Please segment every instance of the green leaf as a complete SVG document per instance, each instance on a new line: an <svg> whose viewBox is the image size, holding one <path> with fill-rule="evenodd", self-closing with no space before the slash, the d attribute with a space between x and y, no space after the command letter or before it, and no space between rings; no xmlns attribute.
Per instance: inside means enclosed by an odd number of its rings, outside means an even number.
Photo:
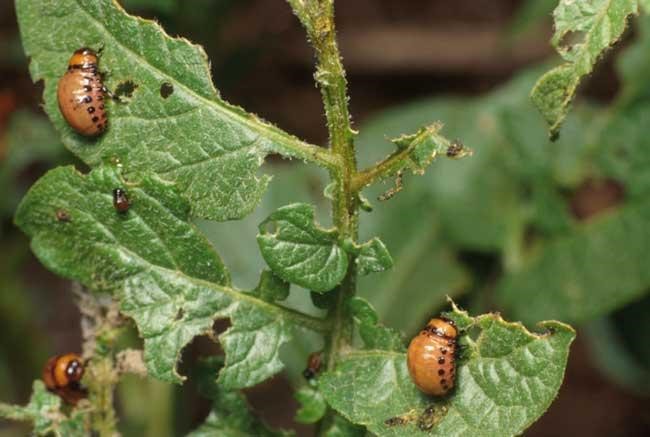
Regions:
<svg viewBox="0 0 650 437"><path fill-rule="evenodd" d="M356 261L358 269L358 274L363 276L372 273L376 273L388 270L393 266L393 260L385 245L380 239L376 237L366 243L362 244L359 248L358 254L355 261Z"/></svg>
<svg viewBox="0 0 650 437"><path fill-rule="evenodd" d="M355 425L340 415L332 415L334 416L326 419L325 423L320 426L320 432L323 437L366 437L367 435L365 428Z"/></svg>
<svg viewBox="0 0 650 437"><path fill-rule="evenodd" d="M644 203L627 207L594 219L580 227L576 232L550 240L523 261L519 269L505 276L497 286L496 294L503 305L524 321L530 322L551 317L579 323L609 312L633 301L645 293L650 285L650 273L644 263L650 238L650 203Z"/></svg>
<svg viewBox="0 0 650 437"><path fill-rule="evenodd" d="M332 289L341 282L347 272L348 264L348 256L340 246L338 240L338 232L334 229L327 230L320 227L315 223L313 206L306 204L293 204L281 208L270 215L265 221L260 224L260 233L257 238L258 244L263 257L275 274L287 281L317 292L325 292Z"/></svg>
<svg viewBox="0 0 650 437"><path fill-rule="evenodd" d="M404 340L399 332L378 323L379 319L373 307L364 299L360 297L354 297L349 301L348 305L358 327L359 333L364 342L366 348L371 349L379 349L393 351L402 351L406 348Z"/></svg>
<svg viewBox="0 0 650 437"><path fill-rule="evenodd" d="M301 406L296 414L295 420L300 423L309 424L315 423L322 419L327 410L327 404L321 393L316 389L309 386L303 386L295 393L295 397Z"/></svg>
<svg viewBox="0 0 650 437"><path fill-rule="evenodd" d="M32 238L32 249L42 263L59 275L76 280L93 290L112 292L121 300L121 311L134 319L145 342L145 358L150 375L164 380L177 382L181 380L175 369L182 348L196 336L211 333L214 319L230 317L232 326L219 338L228 358L219 378L225 387L234 388L252 386L277 372L283 367L278 357L280 346L289 339L291 321L320 326L320 321L265 301L249 293L243 293L230 286L228 274L211 246L188 221L189 206L170 185L154 176L143 176L125 181L115 169L102 167L84 176L69 167L52 170L34 185L18 209L15 222ZM117 213L112 204L112 189L124 186L132 204L126 214ZM65 211L67 220L57 220L57 211Z"/></svg>
<svg viewBox="0 0 650 437"><path fill-rule="evenodd" d="M66 154L51 125L45 117L26 110L17 110L11 116L6 127L3 148L3 155L0 161L0 186L7 187L0 199L0 213L10 216L15 210L20 200L28 188L21 180L20 174L31 165L37 163L48 166L61 162Z"/></svg>
<svg viewBox="0 0 650 437"><path fill-rule="evenodd" d="M650 92L647 85L647 79L650 74L650 15L643 15L638 21L638 26L634 29L637 36L636 42L626 50L618 60L617 65L617 69L621 78L622 85L617 104L618 108L623 108L641 102L650 100Z"/></svg>
<svg viewBox="0 0 650 437"><path fill-rule="evenodd" d="M33 422L33 430L36 435L52 435L64 437L82 437L87 435L84 423L84 412L80 410L74 410L69 417L61 412L61 398L47 391L42 381L36 380L33 384L33 391L29 403L25 406L17 406L0 403L0 417L11 420L24 421L28 421Z"/></svg>
<svg viewBox="0 0 650 437"><path fill-rule="evenodd" d="M529 333L521 324L506 322L497 315L489 314L471 318L457 310L453 315L456 320L469 322L481 332L475 342L468 338L467 332L463 333L460 341L469 347L468 358L459 360L455 391L445 399L430 398L420 393L409 377L404 353L382 350L371 350L352 352L343 359L334 371L324 373L319 380L321 391L330 405L353 423L366 426L372 432L380 436L427 435L432 436L473 436L492 435L507 436L520 434L544 413L556 396L564 375L569 347L575 336L573 329L558 322L545 322L540 326L547 331L542 334ZM421 430L429 422L430 430Z"/></svg>
<svg viewBox="0 0 650 437"><path fill-rule="evenodd" d="M449 140L437 133L444 127L441 123L435 123L421 128L415 134L404 134L392 140L399 150L407 153L405 157L405 166L409 168L416 174L422 174L428 165L440 154L455 158L459 158L471 155L471 150Z"/></svg>
<svg viewBox="0 0 650 437"><path fill-rule="evenodd" d="M149 170L167 181L174 182L191 205L193 216L222 220L239 218L250 212L258 203L269 180L269 176L257 176L257 170L268 153L275 152L328 166L337 166L330 154L323 149L304 143L253 115L223 101L211 82L207 57L202 49L184 39L169 37L157 23L128 15L114 0L62 0L55 3L44 0L17 0L16 7L25 52L31 58L30 69L33 81L44 80L45 109L68 148L90 166L119 162L127 175ZM57 82L66 70L68 60L73 51L83 46L98 49L102 47L100 70L107 73L106 85L113 90L129 82L136 87L131 97L120 103L106 101L109 118L109 129L97 139L87 139L75 134L63 119L58 107L56 95ZM161 93L162 86L173 89L172 94Z"/></svg>
<svg viewBox="0 0 650 437"><path fill-rule="evenodd" d="M567 113L581 79L592 72L594 66L602 54L619 39L626 27L628 17L638 11L637 0L561 0L554 12L555 30L552 40L553 45L566 62L543 75L532 90L531 98L548 123L552 137L556 136Z"/></svg>
<svg viewBox="0 0 650 437"><path fill-rule="evenodd" d="M280 301L284 300L289 296L290 288L290 284L281 279L272 272L268 270L265 270L261 272L259 283L253 293L268 302Z"/></svg>
<svg viewBox="0 0 650 437"><path fill-rule="evenodd" d="M211 437L215 436L236 437L247 435L251 436L270 437L290 436L292 433L271 430L260 420L252 414L244 396L240 392L229 391L215 382L214 378L222 364L219 357L210 357L212 358L201 361L195 375L198 381L201 394L212 400L212 407L208 416L202 425L187 435L190 437Z"/></svg>

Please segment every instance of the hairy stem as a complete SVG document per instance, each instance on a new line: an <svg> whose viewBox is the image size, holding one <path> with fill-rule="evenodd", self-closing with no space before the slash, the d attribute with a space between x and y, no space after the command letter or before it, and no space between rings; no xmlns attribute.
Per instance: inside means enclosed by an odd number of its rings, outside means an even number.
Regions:
<svg viewBox="0 0 650 437"><path fill-rule="evenodd" d="M352 179L356 172L356 159L354 147L354 132L351 126L348 104L347 83L336 39L333 0L288 0L305 28L316 55L317 63L316 71L314 76L322 95L329 134L330 152L341 160L342 168L330 169L330 176L335 185L333 200L333 221L340 233L342 239L350 238L356 241L358 232L358 200L352 189ZM327 346L328 368L333 368L340 353L352 340L352 320L346 310L347 300L356 293L356 273L355 262L350 262L351 267L342 283L332 292L336 294L335 304L329 313L332 329Z"/></svg>
<svg viewBox="0 0 650 437"><path fill-rule="evenodd" d="M352 180L357 171L357 166L354 145L354 132L351 126L348 103L347 82L336 39L333 0L287 0L305 28L316 55L317 65L314 77L322 95L329 134L329 144L331 152L343 165L339 168L330 168L330 177L334 184L332 207L333 221L342 239L358 240L358 197L352 186ZM325 353L327 358L326 369L333 369L343 352L350 347L353 337L353 320L349 312L347 303L356 293L357 270L354 258L342 283L333 292L335 297L333 306L327 316L331 324L331 332L327 335ZM323 421L321 429L325 429L334 416L331 410Z"/></svg>

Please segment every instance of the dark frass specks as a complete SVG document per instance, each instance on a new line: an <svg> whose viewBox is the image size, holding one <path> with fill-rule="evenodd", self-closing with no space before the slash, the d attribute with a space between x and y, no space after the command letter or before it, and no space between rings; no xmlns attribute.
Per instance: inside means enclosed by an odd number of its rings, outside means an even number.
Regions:
<svg viewBox="0 0 650 437"><path fill-rule="evenodd" d="M84 364L82 358L78 355L74 353L66 353L68 354L59 355L52 357L47 361L43 369L42 378L48 390L58 395L67 403L71 405L76 405L79 401L87 396L87 391L80 383L84 373Z"/></svg>
<svg viewBox="0 0 650 437"><path fill-rule="evenodd" d="M130 206L130 202L127 195L126 191L122 188L115 188L113 191L113 205L115 209L118 213L124 214L129 210Z"/></svg>
<svg viewBox="0 0 650 437"><path fill-rule="evenodd" d="M95 136L104 132L107 126L107 114L105 110L104 99L106 92L101 75L98 71L98 57L96 52L88 48L82 48L74 52L68 63L68 69L59 81L57 93L59 109L67 122L77 133L86 136Z"/></svg>

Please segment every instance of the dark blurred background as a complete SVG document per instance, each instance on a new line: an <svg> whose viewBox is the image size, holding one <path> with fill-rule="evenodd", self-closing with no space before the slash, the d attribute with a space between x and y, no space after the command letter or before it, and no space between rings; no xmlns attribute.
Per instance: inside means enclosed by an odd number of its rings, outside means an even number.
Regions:
<svg viewBox="0 0 650 437"><path fill-rule="evenodd" d="M424 119L450 121L451 129L481 156L481 135L471 134L472 126L446 118L457 118L526 69L554 58L550 45L552 0L410 0L337 1L339 40L348 76L354 125L362 131L359 142L362 163L368 164L390 149L381 140L401 120ZM84 167L64 149L40 107L42 87L32 84L20 43L13 1L0 1L0 327L0 401L25 403L48 355L80 349L79 315L69 283L46 271L30 253L28 240L12 225L12 214L25 190L50 167L70 163ZM171 35L181 35L204 46L212 63L213 80L225 98L311 142L325 145L327 138L320 95L313 82L313 59L303 31L283 0L120 0L127 11L158 20ZM473 241L445 237L446 222L437 220L446 203L435 204L434 211L413 211L413 222L396 222L403 205L422 204L426 183L413 180L391 205L378 205L373 215L364 215L364 234L380 234L400 262L382 288L371 280L362 282L362 294L376 305L385 322L412 334L427 316L445 307L444 294L453 296L474 313L501 309L490 293L504 269L504 244L492 241L493 231L486 227ZM615 330L632 317L647 317L650 302L646 299L578 327L578 337L572 348L565 382L551 410L526 432L526 436L650 436L649 384L636 385L619 373L628 367L611 367L607 363L621 353L599 344L621 334L632 345L641 343L645 351L631 353L635 371L646 372L650 364L648 331L634 338L634 329ZM219 249L240 285L252 285L262 265L254 241L256 223L272 209L293 200L307 199L320 205L322 222L328 220L327 204L322 200L323 175L274 158L264 170L278 176L262 205L250 218L235 224L199 223ZM208 408L190 383L181 388L130 377L118 389L118 406L124 435L170 436L183 434L199 424ZM286 349L287 373L248 391L251 404L273 426L298 429L300 435L311 436L312 428L292 422L296 407L291 386L300 383L300 372L308 352L319 348L309 337ZM576 221L617 205L624 194L617 181L589 185L584 177L571 183L564 200ZM608 105L618 91L619 79L612 64L618 53L636 37L633 29L584 86L581 98L593 105ZM207 341L197 340L185 351L184 365L189 366L195 356L212 348ZM26 435L28 429L0 421L0 436ZM424 241L425 248L401 242L403 228L419 230L412 241ZM529 135L546 139L542 123L538 120ZM521 90L519 100L525 100L532 81ZM124 342L138 345L134 332ZM295 298L295 305L305 305L305 299ZM544 239L544 227L534 235ZM517 318L504 310L504 318ZM436 189L455 190L453 185Z"/></svg>

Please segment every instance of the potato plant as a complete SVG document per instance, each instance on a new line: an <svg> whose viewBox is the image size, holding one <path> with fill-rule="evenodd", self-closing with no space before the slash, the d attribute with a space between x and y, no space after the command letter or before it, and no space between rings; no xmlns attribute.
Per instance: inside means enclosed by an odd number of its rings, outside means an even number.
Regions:
<svg viewBox="0 0 650 437"><path fill-rule="evenodd" d="M649 2L638 0L561 0L554 13L556 32L552 41L565 62L540 77L540 70L527 73L468 109L455 100L414 106L408 121L387 113L358 133L351 122L345 71L336 40L333 0L287 0L315 52L315 84L321 92L329 139L325 146L310 144L222 99L214 87L204 49L182 38L169 37L157 23L127 14L114 0L16 0L18 18L32 78L44 84L44 108L66 148L88 167L85 171L69 166L52 169L31 188L16 211L15 222L30 238L32 251L50 271L76 282L84 328L85 385L89 397L71 408L36 379L31 400L24 406L0 404L0 417L32 422L35 434L116 436L120 431L112 393L129 373L178 385L193 379L214 406L202 425L189 435L292 435L291 431L272 430L250 411L241 390L261 383L284 369L280 348L307 334L317 339L312 348L323 361L314 377L297 385L295 395L301 405L296 420L315 425L319 435L440 436L519 435L544 413L558 394L575 330L561 321L538 321L553 317L576 324L625 305L648 289L650 278L634 260L643 258L643 244L617 254L601 249L616 240L623 226L642 236L646 210L639 200L604 220L575 228L549 185L558 157L581 153L566 143L587 132L604 143L625 120L580 106L559 135L580 81L592 71L599 57L620 38L627 24ZM405 261L388 253L404 239L394 231L360 239L360 223L383 213L383 205L404 199L400 217L381 221L403 220L405 236L432 217L421 213L421 197L407 197L411 180L415 189L424 186L442 208L431 213L448 239L464 246L502 251L506 273L492 292L506 312L471 315L449 300L445 314L461 332L455 390L441 398L423 395L411 381L406 364L407 338L396 328L384 323L365 297L376 292L382 310L412 296L399 291L408 274L390 282L392 264L439 262L433 253ZM271 154L326 170L329 180L321 198L331 204L331 224L317 218L322 204L288 203L261 219L255 240L266 265L255 288L234 285L228 267L196 223L210 221L223 233L258 207L273 177L259 169ZM120 98L106 101L110 127L95 139L78 135L60 114L56 87L71 54L80 47L101 48L100 64L106 86ZM218 343L224 354L204 357L188 375L177 370L182 350L199 335ZM617 175L641 194L643 185L613 153L599 155L604 174ZM634 80L639 62L629 64L625 77L632 77L619 98L619 114L646 96ZM525 254L525 228L531 223L553 237L531 256ZM503 174L510 174L537 196L533 208L522 208L513 186L500 185ZM556 143L549 143L543 130L520 129L542 121L538 113L523 110L529 89ZM118 342L121 333L133 324L142 340L142 349L125 349ZM114 209L112 192L119 188L128 194L129 209L121 213ZM394 135L386 155L361 166L388 135ZM453 196L435 191L444 178L458 184ZM385 181L395 185L382 188L377 202L363 195ZM494 145L498 142L527 145L505 153ZM415 297L436 288L436 278L428 278ZM424 310L406 318L416 324L433 315ZM482 113L500 116L485 133ZM292 296L309 296L309 308L295 306ZM229 327L219 334L214 327L218 319L229 319ZM626 283L611 294L613 272ZM510 319L540 324L535 333ZM507 166L514 160L537 163L528 167ZM282 195L289 198L299 187L286 185ZM647 19L641 23L647 49ZM637 140L625 143L636 153ZM588 262L605 270L582 268ZM497 204L500 212L483 216ZM627 59L639 59L640 48ZM579 265L567 270L567 259Z"/></svg>

